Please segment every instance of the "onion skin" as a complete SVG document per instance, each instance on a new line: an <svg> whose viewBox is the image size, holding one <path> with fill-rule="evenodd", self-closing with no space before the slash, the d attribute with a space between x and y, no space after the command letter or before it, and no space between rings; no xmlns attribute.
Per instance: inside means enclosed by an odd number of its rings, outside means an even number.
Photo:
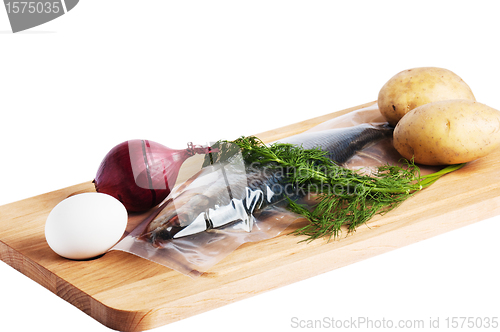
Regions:
<svg viewBox="0 0 500 332"><path fill-rule="evenodd" d="M190 144L188 149L180 150L171 149L158 143L147 140L130 140L117 145L109 151L101 163L93 182L97 192L108 194L119 200L129 212L144 212L159 204L167 197L176 181L180 167L185 160L196 153L209 153L211 148L194 147Z"/></svg>

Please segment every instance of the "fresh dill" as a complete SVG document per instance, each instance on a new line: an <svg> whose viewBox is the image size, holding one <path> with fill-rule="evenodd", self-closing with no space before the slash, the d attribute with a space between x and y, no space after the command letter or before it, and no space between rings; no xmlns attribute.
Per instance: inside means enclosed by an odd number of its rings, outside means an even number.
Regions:
<svg viewBox="0 0 500 332"><path fill-rule="evenodd" d="M329 239L339 237L343 225L351 232L377 214L383 214L395 208L416 192L430 185L442 176L460 168L465 164L450 165L437 172L422 177L419 168L411 161L404 160L403 167L395 165L380 165L375 173L369 175L337 165L325 155L328 153L318 149L305 149L299 146L284 143L264 144L258 137L250 136L239 138L233 141L221 141L216 143L215 147L226 153L219 154L219 161L227 160L234 152L235 145L239 148L247 165L251 164L261 167L278 168L286 171L285 178L299 189L316 195L316 204L312 207L300 204L290 198L288 209L305 217L310 221L307 225L295 231L296 235L306 236L305 242L324 237Z"/></svg>

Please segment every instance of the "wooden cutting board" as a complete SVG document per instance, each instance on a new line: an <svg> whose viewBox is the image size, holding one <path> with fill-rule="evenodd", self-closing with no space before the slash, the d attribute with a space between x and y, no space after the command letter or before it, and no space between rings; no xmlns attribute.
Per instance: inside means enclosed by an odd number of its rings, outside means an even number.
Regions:
<svg viewBox="0 0 500 332"><path fill-rule="evenodd" d="M305 222L300 220L291 225L282 235L265 241L245 244L197 279L192 279L163 266L121 251L112 251L97 259L86 261L72 261L60 257L49 248L44 237L45 220L54 206L67 197L78 193L94 191L92 183L88 182L9 204L0 207L0 259L108 327L122 331L141 331L157 327L350 264L500 214L500 179L497 173L500 150L486 157L470 163L463 168L442 178L432 186L420 192L386 215L373 218L367 225L361 227L353 234L331 242L320 240L307 244L297 242L301 239L288 234ZM373 104L373 102L256 135L265 141L271 141L301 132L321 122ZM129 218L128 232L145 215L134 215Z"/></svg>

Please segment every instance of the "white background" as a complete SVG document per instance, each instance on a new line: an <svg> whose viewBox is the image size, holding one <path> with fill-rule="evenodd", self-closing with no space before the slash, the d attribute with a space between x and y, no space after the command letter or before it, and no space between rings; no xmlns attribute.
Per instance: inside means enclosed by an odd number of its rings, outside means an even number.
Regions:
<svg viewBox="0 0 500 332"><path fill-rule="evenodd" d="M0 205L91 180L103 156L116 144L132 138L151 139L173 148L184 148L187 142L203 143L257 133L334 111L376 100L380 88L391 76L404 69L423 66L443 67L454 71L468 83L478 101L500 110L500 74L498 36L500 26L496 1L273 1L151 1L82 0L72 11L56 20L22 33L12 34L5 10L0 6ZM441 328L449 316L500 316L500 293L498 265L500 218L496 217L374 258L159 328L154 331L292 331L291 319L322 319L327 316L339 319L362 316L372 319L416 320L440 317ZM0 324L2 331L110 331L102 325L0 261Z"/></svg>

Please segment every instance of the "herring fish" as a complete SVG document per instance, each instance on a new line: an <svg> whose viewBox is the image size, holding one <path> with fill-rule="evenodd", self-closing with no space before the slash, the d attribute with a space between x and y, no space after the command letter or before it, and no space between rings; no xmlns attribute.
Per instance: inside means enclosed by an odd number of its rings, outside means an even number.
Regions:
<svg viewBox="0 0 500 332"><path fill-rule="evenodd" d="M149 240L155 246L160 246L163 241L174 239L199 233L207 230L225 227L230 227L250 232L255 222L255 217L270 205L286 202L285 198L298 199L301 192L295 190L294 184L289 183L282 172L259 169L244 164L241 153L224 162L205 167L197 174L181 186L166 199L159 207L160 211L144 231L142 238ZM392 135L393 129L386 125L375 125L363 124L357 126L298 134L278 141L300 146L306 149L319 148L326 152L328 157L338 164L344 163L366 146L370 144Z"/></svg>
<svg viewBox="0 0 500 332"><path fill-rule="evenodd" d="M315 132L306 132L285 138L278 141L282 143L288 143L296 145L300 145L305 149L313 149L319 147L324 151L329 153L326 156L338 164L342 164L348 161L356 152L361 150L368 145L376 142L383 138L392 136L393 128L386 124L377 125L365 124L361 124L356 126L345 128L337 128Z"/></svg>
<svg viewBox="0 0 500 332"><path fill-rule="evenodd" d="M193 181L187 184L178 195L173 191L174 197L166 201L164 206L160 206L161 211L148 226L144 234L155 246L159 245L162 241L192 235L209 229L218 228L223 226L232 225L233 229L240 229L248 232L252 230L256 215L267 206L283 201L286 195L283 175L276 172L263 172L241 166L240 161L231 160L231 162L207 167L201 170ZM293 189L289 189L289 194L293 193Z"/></svg>

